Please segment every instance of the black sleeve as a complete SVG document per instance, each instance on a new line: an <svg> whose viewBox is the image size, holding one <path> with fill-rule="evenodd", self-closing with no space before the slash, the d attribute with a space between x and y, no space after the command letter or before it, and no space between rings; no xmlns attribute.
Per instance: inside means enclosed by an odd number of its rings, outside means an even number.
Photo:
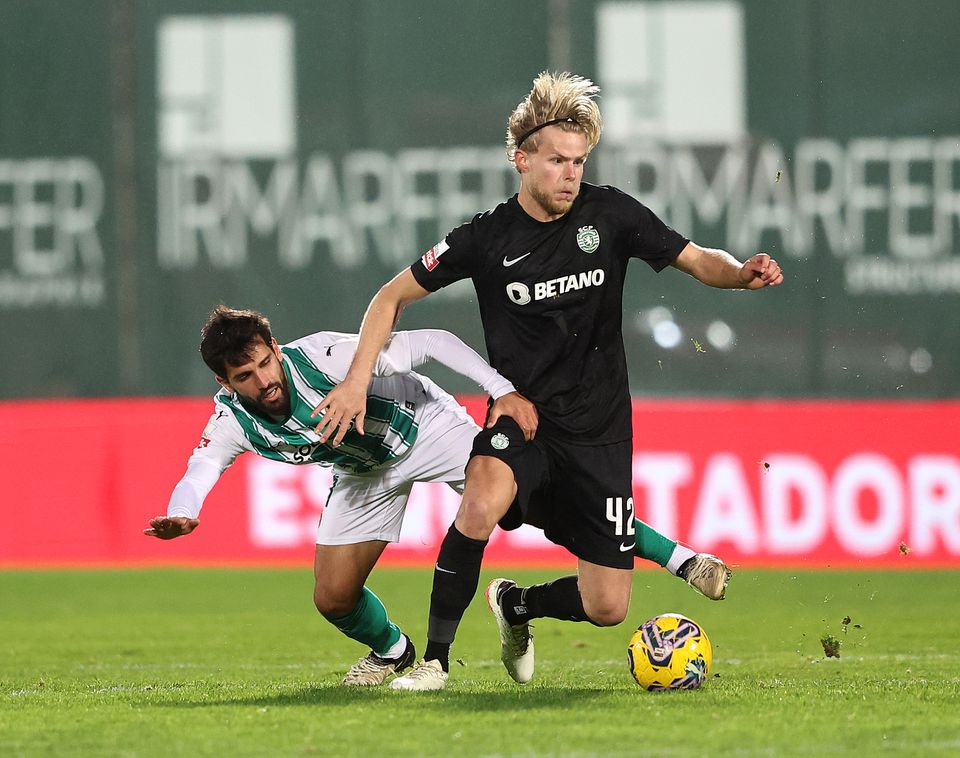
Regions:
<svg viewBox="0 0 960 758"><path fill-rule="evenodd" d="M632 197L616 189L620 210L618 216L626 222L628 230L627 242L625 252L629 257L641 259L657 272L661 271L673 262L688 243L689 239L684 237L662 221L654 212Z"/></svg>
<svg viewBox="0 0 960 758"><path fill-rule="evenodd" d="M433 292L462 279L473 277L477 263L475 238L477 217L471 222L454 229L441 241L425 253L411 265L410 269L417 282L427 290Z"/></svg>

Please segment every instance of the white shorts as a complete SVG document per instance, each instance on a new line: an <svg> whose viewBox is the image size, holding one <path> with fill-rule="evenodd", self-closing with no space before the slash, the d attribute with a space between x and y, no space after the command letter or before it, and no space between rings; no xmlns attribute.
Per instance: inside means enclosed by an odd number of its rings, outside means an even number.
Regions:
<svg viewBox="0 0 960 758"><path fill-rule="evenodd" d="M399 540L405 508L414 482L445 482L462 494L466 466L475 436L481 430L464 409L450 398L430 400L420 421L417 439L406 455L386 468L362 474L348 473L335 469L334 485L331 490L318 527L316 542L322 545L354 544L373 540L395 542Z"/></svg>

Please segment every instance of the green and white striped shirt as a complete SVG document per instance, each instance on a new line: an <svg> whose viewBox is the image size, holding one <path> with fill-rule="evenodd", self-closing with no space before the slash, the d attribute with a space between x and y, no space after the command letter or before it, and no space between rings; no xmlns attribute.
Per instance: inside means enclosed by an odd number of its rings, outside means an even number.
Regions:
<svg viewBox="0 0 960 758"><path fill-rule="evenodd" d="M314 430L320 418L309 418L313 408L345 377L356 349L357 335L322 331L280 347L290 395L290 417L278 422L247 411L237 395L222 388L214 397L215 408L188 462L187 473L174 490L167 508L168 516L198 517L204 499L222 474L242 452L252 452L270 459L296 464L331 465L345 472L364 473L386 468L405 455L417 439L418 425L429 402L456 405L456 400L429 379L411 370L433 359L474 380L495 399L514 390L513 386L489 366L478 354L453 335L441 330L419 330L395 333L379 355L369 387L363 435L350 429L339 446L321 442Z"/></svg>
<svg viewBox="0 0 960 758"><path fill-rule="evenodd" d="M282 422L268 420L247 410L236 397L223 390L215 396L216 406L226 408L239 425L248 444L253 451L265 457L296 464L311 463L331 464L354 473L367 472L403 455L417 439L417 411L427 396L420 376L412 373L374 378L368 395L363 436L354 430L348 431L339 447L321 442L313 430L320 419L310 417L311 412L340 380L322 371L323 361L316 358L315 339L317 334L281 348L290 397L291 416ZM324 354L329 345L321 346L320 355Z"/></svg>

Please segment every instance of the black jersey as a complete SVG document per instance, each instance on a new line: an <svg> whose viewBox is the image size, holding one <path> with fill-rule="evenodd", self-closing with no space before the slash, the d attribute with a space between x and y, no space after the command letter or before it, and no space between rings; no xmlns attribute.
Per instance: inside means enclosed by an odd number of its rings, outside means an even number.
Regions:
<svg viewBox="0 0 960 758"><path fill-rule="evenodd" d="M559 219L543 223L532 218L520 207L516 196L460 226L410 267L414 278L431 292L461 279L471 278L477 293L489 362L538 408L542 431L562 434L566 439L588 443L614 443L631 438L631 407L622 334L622 295L628 259L640 258L658 272L671 263L688 242L641 203L616 188L584 184L570 211Z"/></svg>

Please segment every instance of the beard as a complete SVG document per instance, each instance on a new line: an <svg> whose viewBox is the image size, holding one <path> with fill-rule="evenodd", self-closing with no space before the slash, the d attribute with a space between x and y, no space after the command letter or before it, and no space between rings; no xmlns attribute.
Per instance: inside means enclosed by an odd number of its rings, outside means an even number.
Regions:
<svg viewBox="0 0 960 758"><path fill-rule="evenodd" d="M241 402L248 410L266 418L286 418L290 416L290 398L285 374L279 382L272 383L261 391L256 399L241 396ZM265 398L273 389L279 389L276 399L268 402Z"/></svg>
<svg viewBox="0 0 960 758"><path fill-rule="evenodd" d="M532 197L546 213L552 216L561 216L567 213L571 208L577 196L575 192L569 200L558 200L553 196L544 191L538 186L531 186L529 191Z"/></svg>

